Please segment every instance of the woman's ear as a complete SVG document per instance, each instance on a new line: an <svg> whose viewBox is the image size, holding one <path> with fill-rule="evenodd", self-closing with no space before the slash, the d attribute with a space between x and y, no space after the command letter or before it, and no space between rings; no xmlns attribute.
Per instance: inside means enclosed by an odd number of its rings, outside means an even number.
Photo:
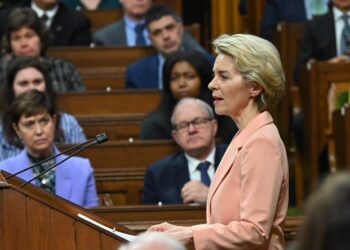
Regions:
<svg viewBox="0 0 350 250"><path fill-rule="evenodd" d="M16 134L19 139L22 140L20 131L15 123L12 123L12 127Z"/></svg>
<svg viewBox="0 0 350 250"><path fill-rule="evenodd" d="M249 87L250 97L254 98L259 96L263 91L263 89L260 84L259 84L255 82L251 82L250 84L249 82Z"/></svg>

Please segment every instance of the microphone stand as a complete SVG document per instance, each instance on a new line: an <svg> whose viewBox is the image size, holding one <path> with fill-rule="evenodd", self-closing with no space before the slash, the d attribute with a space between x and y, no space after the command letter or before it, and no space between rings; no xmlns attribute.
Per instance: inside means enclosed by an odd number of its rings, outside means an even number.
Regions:
<svg viewBox="0 0 350 250"><path fill-rule="evenodd" d="M19 188L21 188L25 186L29 183L43 175L48 172L55 168L64 162L77 154L82 151L89 147L98 143L100 142L96 141L92 143L87 145L86 144L81 148L76 151L71 155L67 156L66 158L55 164L51 167L47 169L31 179L20 185ZM95 140L94 138L93 140Z"/></svg>
<svg viewBox="0 0 350 250"><path fill-rule="evenodd" d="M17 172L10 175L5 178L7 180L8 180L13 177L26 171L39 165L57 157L61 155L71 151L75 149L83 146L87 144L92 142L93 141L97 139L95 138L94 138L87 141L82 144L75 145L71 147L56 155L54 155L48 158L43 160Z"/></svg>

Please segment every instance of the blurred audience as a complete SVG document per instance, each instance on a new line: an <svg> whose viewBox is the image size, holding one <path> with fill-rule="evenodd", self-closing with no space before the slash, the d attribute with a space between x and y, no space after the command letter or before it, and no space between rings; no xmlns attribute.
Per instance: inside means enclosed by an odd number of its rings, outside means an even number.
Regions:
<svg viewBox="0 0 350 250"><path fill-rule="evenodd" d="M184 98L177 104L171 117L172 131L173 138L180 147L182 151L178 153L171 155L157 162L148 168L145 175L143 195L143 203L148 204L158 204L159 202L163 204L196 203L206 203L210 183L214 175L214 173L227 147L226 145L215 146L215 137L217 130L217 123L212 108L202 100L193 98Z"/></svg>
<svg viewBox="0 0 350 250"><path fill-rule="evenodd" d="M51 46L89 46L92 41L91 27L91 23L89 19L82 13L74 10L70 10L65 4L58 0L28 0L20 6L25 7L31 7L42 21L46 24L45 25L49 31L49 37L48 44Z"/></svg>
<svg viewBox="0 0 350 250"><path fill-rule="evenodd" d="M266 0L264 12L261 24L261 35L262 37L271 41L272 37L273 31L277 29L277 25L282 22L292 23L296 23L305 22L312 19L313 16L317 15L321 15L327 13L328 9L327 5L329 0L287 0L289 1L281 0Z"/></svg>
<svg viewBox="0 0 350 250"><path fill-rule="evenodd" d="M122 5L124 14L123 19L117 21L109 25L98 30L94 34L94 42L96 45L113 46L126 46L130 47L139 46L146 46L151 44L148 32L146 28L144 14L149 10L152 5L152 0L119 0Z"/></svg>
<svg viewBox="0 0 350 250"><path fill-rule="evenodd" d="M213 106L213 100L211 92L208 88L208 85L212 78L212 65L201 53L194 51L183 51L174 53L168 56L163 68L163 85L161 102L157 109L148 115L147 115L142 124L140 138L143 140L151 140L172 139L172 125L170 121L170 117L177 102L184 97L193 97L198 98ZM237 129L233 121L227 117L221 116L217 118L219 126L218 131L218 137L220 138L226 143L230 142Z"/></svg>
<svg viewBox="0 0 350 250"><path fill-rule="evenodd" d="M332 175L327 178L320 189L313 194L308 201L306 209L306 213L300 235L296 245L292 248L287 249L308 250L345 250L349 249L350 241L349 235L350 227L350 174L347 172Z"/></svg>
<svg viewBox="0 0 350 250"><path fill-rule="evenodd" d="M120 8L121 6L118 0L61 0L66 6L72 10L82 11L83 10L96 10L115 9Z"/></svg>
<svg viewBox="0 0 350 250"><path fill-rule="evenodd" d="M335 63L340 62L349 62L349 55L345 54L350 51L350 24L349 20L350 10L350 0L331 0L330 11L326 14L314 17L311 21L307 22L301 48L296 74L297 82L300 81L299 76L302 66L314 60L321 61L327 61Z"/></svg>
<svg viewBox="0 0 350 250"><path fill-rule="evenodd" d="M153 6L146 14L145 19L146 23L145 23L149 33L152 44L158 53L142 59L141 59L128 67L126 75L126 88L131 89L131 88L142 89L163 89L162 69L167 55L179 51L189 51L193 50L198 51L205 55L207 59L212 61L215 59L204 50L191 36L184 32L184 27L180 16L171 9L166 6Z"/></svg>
<svg viewBox="0 0 350 250"><path fill-rule="evenodd" d="M5 112L3 122L5 134L8 141L24 148L18 155L0 162L0 168L10 173L15 173L25 168L59 153L59 151L54 145L55 137L59 137L58 128L60 116L56 105L46 93L34 89L23 93L18 96ZM94 207L98 206L98 198L93 173L93 169L90 164L89 160L78 157L73 157L68 161L63 163L56 168L49 170L53 166L66 158L68 155L62 155L51 160L41 163L37 166L18 175L22 179L28 181L41 172L49 171L31 182L47 191L55 194L81 206L88 207Z"/></svg>
<svg viewBox="0 0 350 250"><path fill-rule="evenodd" d="M10 63L6 80L3 85L1 91L1 106L3 111L9 109L13 102L16 96L33 89L47 93L52 102L56 103L56 95L52 87L51 79L45 67L46 66L37 59L33 58L20 57L15 59ZM72 116L66 113L61 112L59 115L58 124L61 132L62 132L61 136L57 138L56 142L71 144L85 142L86 138L82 129L76 119ZM17 147L20 145L20 141L11 144L10 142L6 140L6 134L2 125L0 125L0 160L2 160L16 155L21 151L21 147ZM6 117L2 117L3 125L6 121Z"/></svg>
<svg viewBox="0 0 350 250"><path fill-rule="evenodd" d="M2 60L0 66L0 85L6 77L6 74L8 63L16 57L27 56L40 59L48 68L49 73L53 83L54 90L59 92L80 91L85 90L85 86L78 72L73 65L61 59L51 57L46 54L48 44L47 43L47 33L46 33L42 23L33 10L29 8L15 8L9 16L4 39L5 45L5 55Z"/></svg>

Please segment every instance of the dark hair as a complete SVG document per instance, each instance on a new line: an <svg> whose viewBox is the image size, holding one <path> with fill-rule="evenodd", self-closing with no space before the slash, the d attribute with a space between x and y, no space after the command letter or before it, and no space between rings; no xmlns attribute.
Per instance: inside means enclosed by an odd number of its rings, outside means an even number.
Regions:
<svg viewBox="0 0 350 250"><path fill-rule="evenodd" d="M44 64L39 58L23 57L16 57L10 61L8 65L6 77L2 87L1 105L4 110L11 105L15 98L14 90L13 86L17 73L22 70L28 68L34 68L39 71L43 75L45 82L45 86L46 92L49 96L52 101L56 102L56 94L53 89L52 85L52 81L50 77L49 73Z"/></svg>
<svg viewBox="0 0 350 250"><path fill-rule="evenodd" d="M45 26L39 18L35 12L35 11L30 8L14 8L10 13L7 19L7 24L5 30L5 39L4 43L5 53L12 53L11 42L11 34L16 31L20 30L21 28L26 27L32 30L39 36L41 43L41 56L45 55L47 47L47 36L48 34Z"/></svg>
<svg viewBox="0 0 350 250"><path fill-rule="evenodd" d="M52 117L56 115L57 119L55 133L56 138L60 137L59 120L59 113L58 108L55 102L51 100L47 94L34 89L21 94L18 96L16 98L6 111L5 109L3 122L4 132L6 139L9 143L17 147L22 148L23 146L14 129L13 124L17 125L22 115L25 115L26 117L35 115L46 112Z"/></svg>
<svg viewBox="0 0 350 250"><path fill-rule="evenodd" d="M165 5L154 5L146 12L145 17L145 22L146 28L152 22L160 19L165 16L170 16L174 18L177 22L182 22L182 20L180 16L172 9L169 7Z"/></svg>
<svg viewBox="0 0 350 250"><path fill-rule="evenodd" d="M300 236L300 245L298 249L303 250L345 250L349 249L350 241L349 235L350 225L350 172L343 172L331 175L327 177L320 190L312 194L307 204L306 214Z"/></svg>
<svg viewBox="0 0 350 250"><path fill-rule="evenodd" d="M176 63L183 61L185 61L192 65L197 72L201 80L201 85L199 97L195 97L204 101L210 105L212 105L212 99L211 92L208 88L208 85L212 78L212 64L205 56L200 53L196 51L182 51L171 54L167 57L163 67L163 81L162 100L159 107L158 106L158 111L161 111L165 116L169 122L173 109L178 101L174 97L172 92L170 88L171 73Z"/></svg>

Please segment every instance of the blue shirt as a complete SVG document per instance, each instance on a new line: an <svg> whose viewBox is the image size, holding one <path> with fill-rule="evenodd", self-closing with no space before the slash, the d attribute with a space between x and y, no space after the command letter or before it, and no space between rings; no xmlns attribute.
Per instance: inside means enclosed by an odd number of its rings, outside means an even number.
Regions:
<svg viewBox="0 0 350 250"><path fill-rule="evenodd" d="M136 46L136 35L135 28L137 24L140 24L131 19L126 16L124 16L125 28L127 44L127 46L132 47ZM147 29L146 27L143 31L143 35L145 39L147 45L150 45L151 43L151 42L149 38ZM140 23L144 23L144 19L143 21Z"/></svg>

